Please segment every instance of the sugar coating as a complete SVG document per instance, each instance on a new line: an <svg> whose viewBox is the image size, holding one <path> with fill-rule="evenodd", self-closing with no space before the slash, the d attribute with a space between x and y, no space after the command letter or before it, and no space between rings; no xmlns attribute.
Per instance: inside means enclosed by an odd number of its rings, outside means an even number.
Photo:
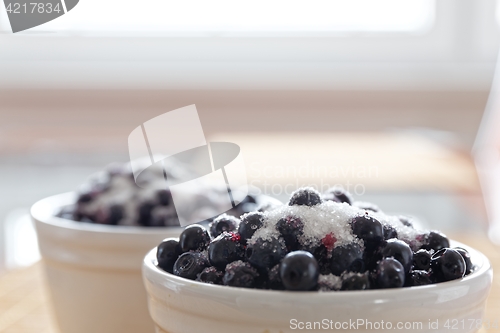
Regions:
<svg viewBox="0 0 500 333"><path fill-rule="evenodd" d="M319 275L318 282L319 286L319 291L323 291L340 290L342 285L342 278L338 276L331 274L327 274L329 275Z"/></svg>
<svg viewBox="0 0 500 333"><path fill-rule="evenodd" d="M204 220L201 216L216 216L223 208L224 199L227 195L227 188L216 185L212 183L200 181L195 192L177 191L177 199L193 203L182 212L176 211L174 205L162 206L157 203L158 189L166 189L165 176L162 168L152 167L144 170L142 176L149 185L145 187L139 187L133 179L130 163L118 165L112 165L108 169L92 175L86 183L81 186L80 192L84 193L89 191L98 184L105 186L107 190L99 192L92 201L80 205L79 211L88 216L93 216L113 205L120 205L124 210L123 218L119 221L120 225L132 226L138 224L140 206L145 203L155 204L150 214L154 217L162 217L177 220L178 213ZM174 180L185 176L190 172L185 166L175 162L166 162L164 166L168 178ZM114 175L110 175L109 171L114 171Z"/></svg>
<svg viewBox="0 0 500 333"><path fill-rule="evenodd" d="M322 203L311 207L303 205L295 205L293 206L283 205L264 213L264 222L262 227L256 231L252 238L249 240L249 244L255 243L257 239L270 240L273 238L278 238L280 234L276 227L277 222L282 218L291 217L299 218L304 223L303 232L298 236L298 240L304 248L314 248L320 246L325 236L330 235L334 237L335 241L333 248L346 245L352 243L357 243L364 249L363 241L352 233L351 223L355 217L367 214L378 220L383 225L390 225L397 231L399 239L417 246L421 245L421 240L416 239L422 232L411 227L404 225L397 216L388 215L381 212L375 212L369 211L344 203L340 203L332 201L323 201Z"/></svg>
<svg viewBox="0 0 500 333"><path fill-rule="evenodd" d="M398 237L397 238L404 241L409 244L413 247L420 248L423 244L421 239L419 240L417 236L422 235L423 231L416 228L407 226L402 223L398 216L388 215L381 212L374 212L368 211L368 214L376 219L384 225L389 225L395 228L397 232Z"/></svg>

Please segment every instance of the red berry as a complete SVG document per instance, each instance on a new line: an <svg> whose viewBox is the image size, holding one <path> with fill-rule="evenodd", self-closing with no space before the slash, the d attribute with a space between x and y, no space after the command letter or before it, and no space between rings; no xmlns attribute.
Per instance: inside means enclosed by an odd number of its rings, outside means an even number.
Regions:
<svg viewBox="0 0 500 333"><path fill-rule="evenodd" d="M231 235L231 240L235 242L240 242L241 238L241 236L237 233L230 233Z"/></svg>
<svg viewBox="0 0 500 333"><path fill-rule="evenodd" d="M333 233L329 233L322 239L322 243L327 249L329 251L333 250L335 244L337 240Z"/></svg>

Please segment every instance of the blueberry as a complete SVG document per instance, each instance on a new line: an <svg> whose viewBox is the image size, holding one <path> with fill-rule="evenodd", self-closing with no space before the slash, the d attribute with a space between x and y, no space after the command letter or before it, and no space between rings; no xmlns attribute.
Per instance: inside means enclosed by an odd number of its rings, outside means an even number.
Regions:
<svg viewBox="0 0 500 333"><path fill-rule="evenodd" d="M306 291L314 289L318 284L319 271L317 262L313 255L305 251L294 251L286 255L280 266L280 276L285 289L296 291Z"/></svg>
<svg viewBox="0 0 500 333"><path fill-rule="evenodd" d="M256 267L262 270L266 271L268 270L280 262L286 254L286 247L283 240L274 237L269 239L258 238L253 242L247 245L246 256L251 264Z"/></svg>
<svg viewBox="0 0 500 333"><path fill-rule="evenodd" d="M252 237L256 230L257 230L262 226L264 221L264 217L263 213L259 212L253 212L244 215L241 217L241 221L238 228L238 233L240 234L242 242L246 244L247 241Z"/></svg>
<svg viewBox="0 0 500 333"><path fill-rule="evenodd" d="M351 223L352 231L358 238L363 240L367 249L373 249L379 245L382 241L384 237L382 224L378 220L366 214L359 216L355 217Z"/></svg>
<svg viewBox="0 0 500 333"><path fill-rule="evenodd" d="M203 271L197 275L196 281L212 284L222 284L222 279L224 275L224 273L213 266L211 266L203 269Z"/></svg>
<svg viewBox="0 0 500 333"><path fill-rule="evenodd" d="M97 211L96 218L96 223L102 224L113 225L118 225L119 221L124 217L124 206L117 204L113 204L107 207L106 206L102 207Z"/></svg>
<svg viewBox="0 0 500 333"><path fill-rule="evenodd" d="M251 203L256 204L257 202L256 196L251 194L249 194L240 202L243 203Z"/></svg>
<svg viewBox="0 0 500 333"><path fill-rule="evenodd" d="M280 272L280 264L277 264L269 270L268 276L267 287L268 289L279 290L284 290L284 287L281 279Z"/></svg>
<svg viewBox="0 0 500 333"><path fill-rule="evenodd" d="M392 257L398 261L402 264L407 274L410 270L413 263L413 253L411 249L408 244L400 240L396 239L389 239L381 250L381 254L382 258Z"/></svg>
<svg viewBox="0 0 500 333"><path fill-rule="evenodd" d="M355 201L352 205L361 209L374 212L379 212L380 210L378 206L374 204L369 202Z"/></svg>
<svg viewBox="0 0 500 333"><path fill-rule="evenodd" d="M257 197L258 196L249 194L249 195L246 196L241 203L242 205L243 203L242 210L243 210L247 212L256 210L255 207L256 209L258 205L257 201ZM252 210L247 210L250 209L253 208Z"/></svg>
<svg viewBox="0 0 500 333"><path fill-rule="evenodd" d="M372 249L367 249L366 247L363 253L363 258L364 266L366 271L372 271L376 269L380 260L382 259L381 253L380 253L382 248L385 244L383 241L379 246Z"/></svg>
<svg viewBox="0 0 500 333"><path fill-rule="evenodd" d="M353 202L353 199L350 193L342 188L342 187L337 186L327 190L324 196L325 201L326 200L335 201L341 203L348 203L350 206Z"/></svg>
<svg viewBox="0 0 500 333"><path fill-rule="evenodd" d="M162 243L158 245L157 250L157 255L156 255L159 267L168 272L171 273L173 272L173 267L175 263L178 258L182 253L182 251L177 240L170 238L172 239L165 239Z"/></svg>
<svg viewBox="0 0 500 333"><path fill-rule="evenodd" d="M375 275L377 286L381 288L398 288L403 286L405 282L405 278L404 267L400 262L395 259L391 258L385 258L380 261L377 268Z"/></svg>
<svg viewBox="0 0 500 333"><path fill-rule="evenodd" d="M421 249L414 253L413 258L413 265L415 270L420 270L427 271L430 269L431 259L431 254L426 250Z"/></svg>
<svg viewBox="0 0 500 333"><path fill-rule="evenodd" d="M407 277L406 276L405 286L416 286L427 285L432 283L432 280L428 271L422 270L414 270L409 273Z"/></svg>
<svg viewBox="0 0 500 333"><path fill-rule="evenodd" d="M138 208L138 224L142 226L151 226L152 222L152 211L155 207L156 206L154 202L148 201L144 201L146 202L141 203Z"/></svg>
<svg viewBox="0 0 500 333"><path fill-rule="evenodd" d="M157 198L160 205L164 206L168 206L171 204L172 200L171 192L169 190L165 189L161 189L157 191Z"/></svg>
<svg viewBox="0 0 500 333"><path fill-rule="evenodd" d="M397 230L392 226L388 224L384 224L383 226L384 240L386 240L398 237Z"/></svg>
<svg viewBox="0 0 500 333"><path fill-rule="evenodd" d="M94 195L93 194L91 191L86 191L79 194L77 199L77 203L80 204L88 203L93 200Z"/></svg>
<svg viewBox="0 0 500 333"><path fill-rule="evenodd" d="M256 197L253 195L247 195L237 206L232 209L230 213L235 216L240 216L243 214L255 211L257 211L258 206Z"/></svg>
<svg viewBox="0 0 500 333"><path fill-rule="evenodd" d="M342 278L342 285L341 289L344 290L365 290L370 288L370 285L368 273L351 273L346 275L346 276Z"/></svg>
<svg viewBox="0 0 500 333"><path fill-rule="evenodd" d="M292 195L288 204L290 206L298 205L313 206L320 204L322 201L320 193L314 189L310 187L304 187L306 188L301 188L292 193Z"/></svg>
<svg viewBox="0 0 500 333"><path fill-rule="evenodd" d="M208 260L205 254L197 252L186 252L179 256L175 263L173 267L173 274L185 278L193 280L197 278L197 275L201 273L205 268L209 266Z"/></svg>
<svg viewBox="0 0 500 333"><path fill-rule="evenodd" d="M351 272L364 272L365 266L363 259L363 252L359 244L355 243L350 243L345 245L336 247L333 251L331 261L331 272L335 275L341 275L344 271Z"/></svg>
<svg viewBox="0 0 500 333"><path fill-rule="evenodd" d="M461 278L465 275L466 268L466 264L464 259L461 254L457 251L453 249L447 248L443 248L437 252L432 255L431 260L431 266L433 278L438 282L443 282Z"/></svg>
<svg viewBox="0 0 500 333"><path fill-rule="evenodd" d="M211 264L219 269L223 270L227 264L234 261L239 260L244 258L244 250L243 246L239 243L239 235L233 233L223 232L210 243L208 247L208 253L209 259Z"/></svg>
<svg viewBox="0 0 500 333"><path fill-rule="evenodd" d="M284 240L287 247L288 251L293 251L298 250L300 245L298 239L301 234L303 230L304 224L300 218L292 216L288 216L279 220L276 225L276 228L280 233Z"/></svg>
<svg viewBox="0 0 500 333"><path fill-rule="evenodd" d="M402 224L406 226L414 228L413 227L413 223L412 223L410 218L405 216L398 216L398 218Z"/></svg>
<svg viewBox="0 0 500 333"><path fill-rule="evenodd" d="M259 276L257 270L248 263L239 260L228 264L225 269L225 273L223 277L223 284L229 286L247 288L254 288L256 284L256 281Z"/></svg>
<svg viewBox="0 0 500 333"><path fill-rule="evenodd" d="M472 268L472 264L471 260L470 255L467 250L464 249L459 247L454 247L456 248L452 248L461 254L466 264L465 275L467 275L471 272Z"/></svg>
<svg viewBox="0 0 500 333"><path fill-rule="evenodd" d="M449 248L450 244L448 238L443 234L437 231L430 231L429 233L424 236L424 240L423 244L422 249L431 250L437 251L443 248Z"/></svg>
<svg viewBox="0 0 500 333"><path fill-rule="evenodd" d="M332 273L331 269L331 265L332 251L328 251L327 247L325 245L321 244L320 246L311 251L309 249L308 251L313 254L318 263L320 274L325 275L331 274Z"/></svg>
<svg viewBox="0 0 500 333"><path fill-rule="evenodd" d="M201 251L205 250L208 246L211 240L209 235L206 229L202 226L198 224L190 225L183 230L179 237L179 241L181 248L183 252L192 251Z"/></svg>
<svg viewBox="0 0 500 333"><path fill-rule="evenodd" d="M240 222L241 221L237 218L226 214L222 214L213 220L209 225L210 234L212 238L218 237L221 233L225 232L231 232L237 230Z"/></svg>

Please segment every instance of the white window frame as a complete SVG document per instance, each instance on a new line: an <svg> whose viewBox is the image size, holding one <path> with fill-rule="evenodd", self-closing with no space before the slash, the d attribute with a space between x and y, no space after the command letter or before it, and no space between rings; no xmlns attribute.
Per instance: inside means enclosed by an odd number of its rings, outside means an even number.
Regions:
<svg viewBox="0 0 500 333"><path fill-rule="evenodd" d="M500 36L495 16L496 1L482 0L437 0L435 27L426 34L414 34L382 32L374 34L346 33L312 37L182 37L148 34L103 35L71 33L36 33L0 34L0 89L32 88L195 89L352 89L429 90L481 90L488 89L491 82Z"/></svg>

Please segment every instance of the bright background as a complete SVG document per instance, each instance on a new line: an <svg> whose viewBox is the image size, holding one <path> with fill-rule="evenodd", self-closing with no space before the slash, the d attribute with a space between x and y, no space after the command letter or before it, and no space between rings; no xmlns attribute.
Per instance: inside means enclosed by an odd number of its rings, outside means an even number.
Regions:
<svg viewBox="0 0 500 333"><path fill-rule="evenodd" d="M500 40L500 10L497 2L489 0L415 0L287 1L279 0L235 2L231 1L82 0L75 8L62 17L39 27L16 34L11 34L4 8L0 9L0 270L29 264L36 260L36 240L26 214L32 202L49 195L73 190L91 173L114 161L127 162L127 135L139 124L159 114L190 104L196 104L207 136L241 144L248 165L295 166L326 165L351 169L355 167L375 167L378 175L361 179L348 172L328 181L344 184L354 181L365 189L360 199L377 202L385 211L407 212L422 218L431 228L485 232L488 226L479 184L470 154L487 101L494 72ZM287 184L295 181L293 176L267 178L272 183ZM301 184L318 181L313 175L301 178ZM261 177L249 173L250 180L263 183Z"/></svg>

